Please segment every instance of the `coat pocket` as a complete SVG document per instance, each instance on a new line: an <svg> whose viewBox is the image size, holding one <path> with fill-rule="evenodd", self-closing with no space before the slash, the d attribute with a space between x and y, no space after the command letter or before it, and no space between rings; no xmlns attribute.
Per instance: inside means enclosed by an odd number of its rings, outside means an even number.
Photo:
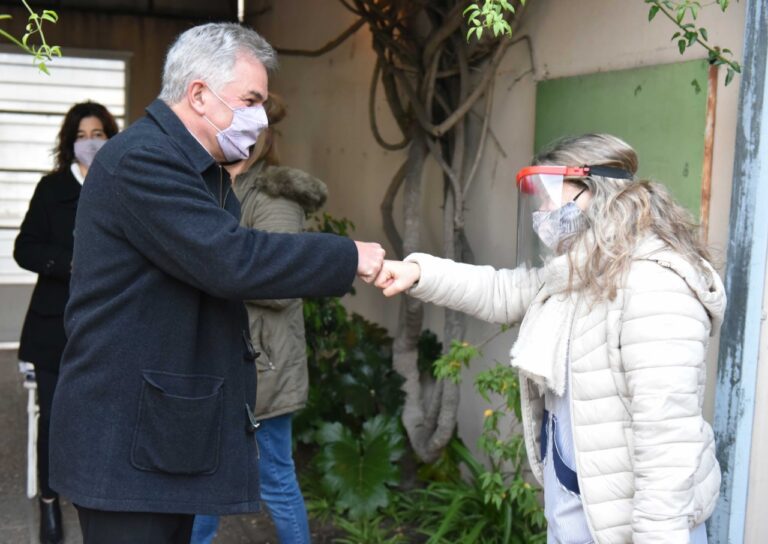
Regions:
<svg viewBox="0 0 768 544"><path fill-rule="evenodd" d="M201 375L182 375L156 371L143 371L137 426L134 433L131 455L131 463L140 470L157 471L172 474L211 474L217 470L219 461L219 449L223 412L223 378Z"/></svg>

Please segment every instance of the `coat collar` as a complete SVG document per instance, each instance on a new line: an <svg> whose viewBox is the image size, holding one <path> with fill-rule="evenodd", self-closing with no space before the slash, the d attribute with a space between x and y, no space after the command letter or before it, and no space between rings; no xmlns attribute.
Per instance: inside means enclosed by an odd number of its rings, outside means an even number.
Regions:
<svg viewBox="0 0 768 544"><path fill-rule="evenodd" d="M169 136L179 145L184 153L192 163L196 170L202 173L209 168L216 162L207 150L203 147L166 103L160 99L155 99L146 109L148 114L160 127Z"/></svg>

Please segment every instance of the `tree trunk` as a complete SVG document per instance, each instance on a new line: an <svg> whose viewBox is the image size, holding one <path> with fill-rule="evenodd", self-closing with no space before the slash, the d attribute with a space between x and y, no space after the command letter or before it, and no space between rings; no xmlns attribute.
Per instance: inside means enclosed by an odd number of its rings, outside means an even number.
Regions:
<svg viewBox="0 0 768 544"><path fill-rule="evenodd" d="M424 423L424 409L422 403L422 396L420 374L418 368L418 342L422 326L423 314L423 306L421 302L409 297L402 297L401 312L397 334L393 346L393 367L405 380L402 388L406 395L402 419L410 441L417 455L423 460L430 460L434 457L426 447L429 432ZM420 245L421 201L421 189L423 170L427 152L424 136L418 128L414 127L412 140L409 148L403 189L404 219L403 251L404 255L418 250Z"/></svg>

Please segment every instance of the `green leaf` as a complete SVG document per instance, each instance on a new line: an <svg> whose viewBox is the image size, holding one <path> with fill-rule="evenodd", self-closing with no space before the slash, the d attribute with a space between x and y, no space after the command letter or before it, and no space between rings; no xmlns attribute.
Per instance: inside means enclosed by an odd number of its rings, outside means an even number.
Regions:
<svg viewBox="0 0 768 544"><path fill-rule="evenodd" d="M351 435L348 429L344 428L340 423L335 422L333 423L324 423L318 431L316 439L321 446L343 441L351 440Z"/></svg>
<svg viewBox="0 0 768 544"><path fill-rule="evenodd" d="M472 455L466 446L459 440L454 439L449 443L449 447L452 453L466 465L473 477L478 478L484 473L484 467Z"/></svg>
<svg viewBox="0 0 768 544"><path fill-rule="evenodd" d="M683 54L685 51L687 44L686 45L686 40L682 39L678 41L678 46L680 54Z"/></svg>
<svg viewBox="0 0 768 544"><path fill-rule="evenodd" d="M730 84L734 77L735 73L734 69L729 67L727 71L726 79L725 80L725 84L726 86Z"/></svg>
<svg viewBox="0 0 768 544"><path fill-rule="evenodd" d="M443 535L447 533L458 516L464 498L460 495L457 495L452 501L436 533L429 539L428 544L434 544L440 542Z"/></svg>
<svg viewBox="0 0 768 544"><path fill-rule="evenodd" d="M318 462L320 468L323 472L322 481L333 492L337 494L337 505L344 510L349 510L350 518L357 519L372 516L378 508L385 507L389 500L389 492L387 486L396 484L399 480L399 471L395 463L403 454L402 438L396 419L379 415L364 423L360 437L354 437L350 431L337 423L323 425L318 434L318 440L323 447Z"/></svg>
<svg viewBox="0 0 768 544"><path fill-rule="evenodd" d="M649 11L648 18L649 21L652 21L659 11L661 7L657 5L653 5L650 9Z"/></svg>
<svg viewBox="0 0 768 544"><path fill-rule="evenodd" d="M491 521L487 519L480 519L472 528L468 534L464 541L469 543L473 543L478 541L478 536L482 533L485 528ZM501 541L503 542L508 542L509 538Z"/></svg>
<svg viewBox="0 0 768 544"><path fill-rule="evenodd" d="M462 13L465 17L467 13L471 11L476 12L481 10L477 4L470 4Z"/></svg>
<svg viewBox="0 0 768 544"><path fill-rule="evenodd" d="M708 41L708 33L706 29L702 27L702 28L699 29L699 32L703 40L704 41Z"/></svg>
<svg viewBox="0 0 768 544"><path fill-rule="evenodd" d="M511 505L508 505L504 512L504 522L503 529L504 527L502 542L508 542L511 535L512 529L512 520L513 514Z"/></svg>
<svg viewBox="0 0 768 544"><path fill-rule="evenodd" d="M691 84L693 87L696 94L702 93L701 92L701 87L699 83L696 79L691 80Z"/></svg>

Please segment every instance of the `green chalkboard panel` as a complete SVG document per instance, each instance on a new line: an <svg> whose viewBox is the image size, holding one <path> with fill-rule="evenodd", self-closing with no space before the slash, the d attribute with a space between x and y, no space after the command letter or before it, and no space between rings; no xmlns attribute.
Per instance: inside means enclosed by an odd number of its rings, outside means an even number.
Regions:
<svg viewBox="0 0 768 544"><path fill-rule="evenodd" d="M640 176L665 183L681 203L697 217L699 213L706 113L706 97L708 64L705 59L671 64L661 65L542 81L537 85L535 145L537 151L551 141L559 137L590 132L607 132L624 139L637 150L640 160Z"/></svg>

